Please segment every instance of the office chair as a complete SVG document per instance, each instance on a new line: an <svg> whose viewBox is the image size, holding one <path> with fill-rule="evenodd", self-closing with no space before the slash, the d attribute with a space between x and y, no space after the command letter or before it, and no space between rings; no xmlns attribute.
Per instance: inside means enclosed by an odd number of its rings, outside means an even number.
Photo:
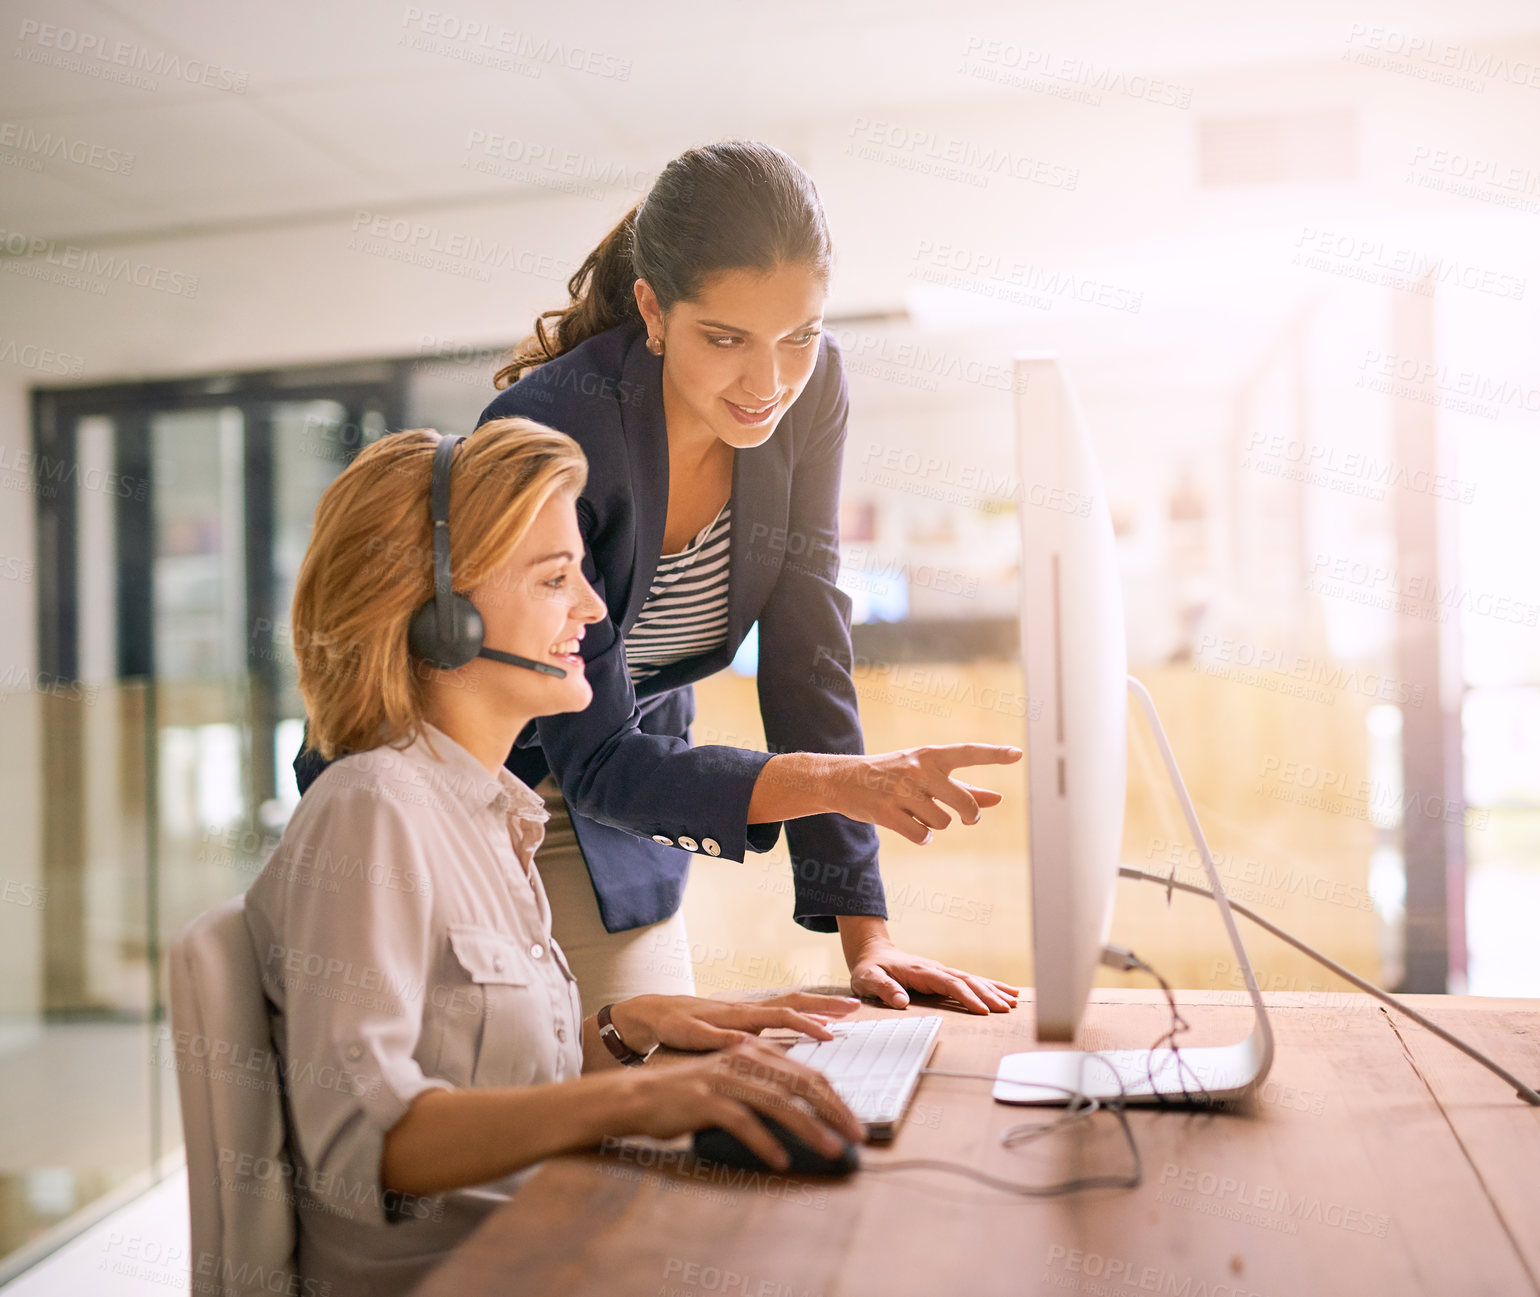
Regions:
<svg viewBox="0 0 1540 1297"><path fill-rule="evenodd" d="M228 1297L302 1291L293 1280L297 1232L281 1080L258 963L244 920L244 896L238 896L199 915L175 938L168 952L170 1011L189 1179L191 1292Z"/></svg>

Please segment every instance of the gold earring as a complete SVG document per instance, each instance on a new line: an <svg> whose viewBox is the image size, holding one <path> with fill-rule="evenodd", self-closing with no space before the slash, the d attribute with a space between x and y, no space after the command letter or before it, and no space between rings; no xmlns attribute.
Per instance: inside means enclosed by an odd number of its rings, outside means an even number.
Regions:
<svg viewBox="0 0 1540 1297"><path fill-rule="evenodd" d="M653 354L661 357L663 353L663 343L661 339L653 336L649 336L646 345Z"/></svg>

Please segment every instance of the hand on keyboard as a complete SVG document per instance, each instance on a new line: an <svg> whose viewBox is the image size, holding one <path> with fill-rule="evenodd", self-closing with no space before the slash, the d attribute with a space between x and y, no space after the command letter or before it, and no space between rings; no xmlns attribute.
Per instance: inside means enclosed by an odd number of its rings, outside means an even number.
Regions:
<svg viewBox="0 0 1540 1297"><path fill-rule="evenodd" d="M787 1028L822 1040L821 1032L827 1033L829 1019L845 1016L859 1007L858 999L799 992L758 1001L738 1002L686 996L643 995L617 1002L612 1008L612 1018L622 1038L632 1049L645 1054L655 1043L682 1050L700 1051L727 1048L768 1029Z"/></svg>

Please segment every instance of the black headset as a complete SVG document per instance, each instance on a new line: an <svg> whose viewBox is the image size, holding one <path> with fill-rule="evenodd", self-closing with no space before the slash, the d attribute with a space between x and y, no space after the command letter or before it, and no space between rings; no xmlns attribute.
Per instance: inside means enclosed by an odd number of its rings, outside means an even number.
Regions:
<svg viewBox="0 0 1540 1297"><path fill-rule="evenodd" d="M408 628L408 651L429 666L444 670L458 670L479 656L562 678L568 673L564 668L484 647L485 624L480 613L468 596L454 592L452 584L449 520L451 462L463 436L441 436L434 457L432 469L431 506L433 527L434 597L414 613Z"/></svg>

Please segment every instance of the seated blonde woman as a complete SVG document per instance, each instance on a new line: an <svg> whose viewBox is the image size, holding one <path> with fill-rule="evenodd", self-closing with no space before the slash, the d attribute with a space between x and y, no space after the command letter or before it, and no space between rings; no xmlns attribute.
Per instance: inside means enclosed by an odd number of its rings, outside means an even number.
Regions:
<svg viewBox="0 0 1540 1297"><path fill-rule="evenodd" d="M365 449L323 494L293 603L293 632L312 741L332 762L305 796L247 899L246 918L259 956L284 1077L299 1224L298 1266L311 1291L384 1297L406 1292L545 1158L630 1133L669 1137L708 1126L724 1126L778 1168L787 1158L755 1114L769 1114L813 1146L832 1153L863 1130L823 1080L754 1037L763 1027L789 1027L828 1039L827 1016L849 1013L856 1000L801 994L744 1006L680 996L641 995L609 1006L616 1040L606 1044L595 1017L585 1018L533 861L547 815L542 799L502 765L517 735L533 717L582 709L590 699L578 642L604 606L583 576L575 502L586 478L586 460L570 438L521 417L484 424L449 460L451 564L455 585L482 613L486 645L556 669L551 673L478 657L456 670L436 670L409 655L408 623L434 593L430 483L439 434L422 429L389 436ZM658 1045L720 1053L699 1059L623 1067Z"/></svg>

